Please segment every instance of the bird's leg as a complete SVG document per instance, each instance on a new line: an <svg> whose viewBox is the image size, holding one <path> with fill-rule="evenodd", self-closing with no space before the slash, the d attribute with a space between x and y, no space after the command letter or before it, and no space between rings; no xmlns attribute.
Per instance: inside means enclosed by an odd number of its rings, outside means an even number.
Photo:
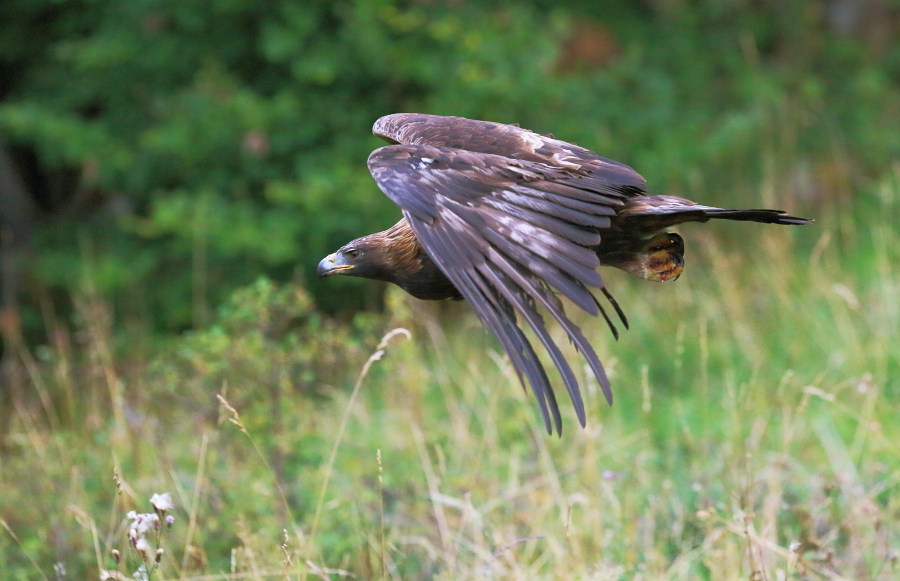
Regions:
<svg viewBox="0 0 900 581"><path fill-rule="evenodd" d="M615 267L647 280L662 282L676 280L684 270L684 247L683 240L677 233L661 232L648 239L641 239L620 237L601 244L597 251L601 264Z"/></svg>
<svg viewBox="0 0 900 581"><path fill-rule="evenodd" d="M684 268L684 260L683 256L684 248L683 240L678 234L662 232L649 239L644 245L645 253L644 266L646 279L659 282L674 281L679 277Z"/></svg>

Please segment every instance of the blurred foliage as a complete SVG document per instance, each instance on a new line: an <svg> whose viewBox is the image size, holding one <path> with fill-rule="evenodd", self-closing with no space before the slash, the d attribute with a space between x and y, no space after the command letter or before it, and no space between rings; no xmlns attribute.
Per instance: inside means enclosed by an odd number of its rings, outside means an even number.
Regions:
<svg viewBox="0 0 900 581"><path fill-rule="evenodd" d="M264 271L280 280L299 276L327 311L375 304L359 280L329 281L327 293L312 276L317 259L349 239L391 225L400 214L371 182L364 159L381 142L369 134L372 122L382 114L417 111L514 122L579 143L639 168L656 191L703 191L710 202L807 206L848 192L851 186L809 160L840 149L863 180L880 175L888 161L899 156L900 48L895 42L860 41L833 22L832 4L800 1L573 2L564 9L552 2L412 2L396 0L323 1L75 0L64 2L5 0L0 7L0 138L34 152L38 170L30 183L43 205L33 269L38 285L59 288L78 286L84 274L122 309L148 317L153 328L178 329L207 322L213 306ZM49 200L43 191L62 180L65 195ZM758 194L760 181L776 179L785 186ZM725 190L741 179L746 191Z"/></svg>
<svg viewBox="0 0 900 581"><path fill-rule="evenodd" d="M256 416L268 421L278 417L283 397L291 397L301 392L313 397L329 387L346 383L347 368L353 369L362 364L361 345L354 337L378 333L360 317L353 329L323 318L315 309L307 293L298 286L276 288L270 280L260 279L254 284L235 292L222 308L214 323L202 330L188 332L158 352L150 363L142 382L169 387L165 392L155 391L153 396L161 407L191 409L199 413L206 406L208 417L215 418L219 405L209 399L209 393L227 393L231 402L245 409L254 409ZM229 385L229 378L241 378L240 385ZM257 402L265 408L257 411L252 406ZM260 392L268 395L262 401L257 396Z"/></svg>

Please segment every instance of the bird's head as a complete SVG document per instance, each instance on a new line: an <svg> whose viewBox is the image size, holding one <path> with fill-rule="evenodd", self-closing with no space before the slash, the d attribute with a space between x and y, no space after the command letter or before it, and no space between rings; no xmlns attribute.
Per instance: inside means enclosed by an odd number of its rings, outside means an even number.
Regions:
<svg viewBox="0 0 900 581"><path fill-rule="evenodd" d="M386 231L372 234L353 240L320 261L317 268L317 274L321 277L340 275L346 275L393 282L407 274L417 271L421 266L418 256L420 247L405 220L402 220Z"/></svg>
<svg viewBox="0 0 900 581"><path fill-rule="evenodd" d="M384 259L384 248L377 239L373 239L374 235L370 235L349 242L336 251L322 259L317 266L317 276L324 277L339 275L346 275L367 278L379 278L383 271Z"/></svg>

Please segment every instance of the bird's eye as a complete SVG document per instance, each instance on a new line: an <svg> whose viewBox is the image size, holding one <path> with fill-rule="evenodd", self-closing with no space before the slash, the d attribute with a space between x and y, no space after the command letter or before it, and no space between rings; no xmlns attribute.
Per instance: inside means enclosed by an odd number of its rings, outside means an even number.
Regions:
<svg viewBox="0 0 900 581"><path fill-rule="evenodd" d="M356 249L349 249L345 251L344 250L345 257L346 255L349 259L354 260L358 258L360 254L360 251Z"/></svg>

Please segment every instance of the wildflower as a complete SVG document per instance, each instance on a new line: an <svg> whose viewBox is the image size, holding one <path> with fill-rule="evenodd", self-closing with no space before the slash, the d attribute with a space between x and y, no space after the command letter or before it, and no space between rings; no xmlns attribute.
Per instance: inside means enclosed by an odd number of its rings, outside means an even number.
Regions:
<svg viewBox="0 0 900 581"><path fill-rule="evenodd" d="M164 514L165 512L173 507L171 497L169 493L164 493L162 494L153 494L150 500L150 502L154 509L159 514Z"/></svg>
<svg viewBox="0 0 900 581"><path fill-rule="evenodd" d="M116 549L113 549L111 552L112 555L116 564L120 564L121 556L120 552Z"/></svg>
<svg viewBox="0 0 900 581"><path fill-rule="evenodd" d="M138 568L133 574L132 577L135 581L150 581L149 573L146 566L142 564Z"/></svg>
<svg viewBox="0 0 900 581"><path fill-rule="evenodd" d="M142 559L146 560L151 549L150 542L144 537L140 537L135 544L135 548Z"/></svg>
<svg viewBox="0 0 900 581"><path fill-rule="evenodd" d="M134 511L130 511L126 516L132 521L131 526L131 530L134 531L134 537L142 536L149 530L158 528L159 524L159 516L154 513L137 513ZM132 536L131 531L128 536Z"/></svg>
<svg viewBox="0 0 900 581"><path fill-rule="evenodd" d="M173 507L170 495L167 492L163 494L154 494L150 500L155 512L145 513L139 513L133 510L127 513L128 523L128 538L136 554L143 563L131 577L137 581L148 581L162 559L164 551L160 546L161 536L160 528L163 521L169 526L174 522L174 516L166 516L165 512ZM121 556L118 551L113 550L112 553L118 566ZM110 573L111 578L117 576L118 572ZM152 540L148 540L148 532Z"/></svg>
<svg viewBox="0 0 900 581"><path fill-rule="evenodd" d="M110 573L106 570L101 570L99 579L101 580L99 581L107 581L107 580L111 579L111 577Z"/></svg>

